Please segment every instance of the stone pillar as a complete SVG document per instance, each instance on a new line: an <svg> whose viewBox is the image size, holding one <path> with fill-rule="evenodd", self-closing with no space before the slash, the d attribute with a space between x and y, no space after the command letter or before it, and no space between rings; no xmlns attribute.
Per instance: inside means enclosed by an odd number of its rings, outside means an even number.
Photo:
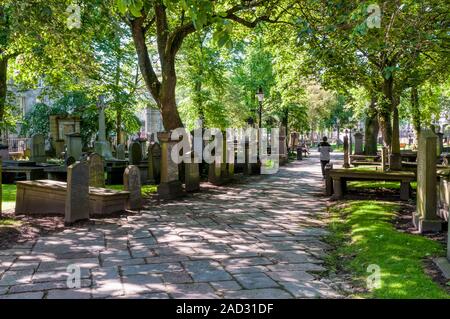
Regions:
<svg viewBox="0 0 450 319"><path fill-rule="evenodd" d="M331 196L333 193L333 181L330 175L330 170L334 169L333 168L333 164L330 163L325 166L325 188L326 194L327 196Z"/></svg>
<svg viewBox="0 0 450 319"><path fill-rule="evenodd" d="M109 143L106 138L106 133L105 110L105 106L101 105L102 101L100 101L98 105L99 113L99 123L98 140L94 145L95 152L101 155L101 156L106 159L110 159L114 157L112 157L111 147Z"/></svg>
<svg viewBox="0 0 450 319"><path fill-rule="evenodd" d="M413 214L413 220L415 227L419 229L419 232L441 231L442 227L442 222L437 215L437 188L436 159L437 137L431 130L422 130L420 134L418 154L417 181L417 212Z"/></svg>
<svg viewBox="0 0 450 319"><path fill-rule="evenodd" d="M140 175L140 171L138 167L134 165L129 165L125 170L123 179L124 181L124 190L130 192L129 197L126 204L126 209L133 210L137 210L141 209L142 205L141 184Z"/></svg>
<svg viewBox="0 0 450 319"><path fill-rule="evenodd" d="M157 135L160 142L161 150L161 181L158 187L158 193L162 199L170 199L178 197L184 194L181 183L178 177L178 164L172 161L171 155L171 151L174 145L179 141L170 140L171 132L158 132Z"/></svg>
<svg viewBox="0 0 450 319"><path fill-rule="evenodd" d="M358 132L354 134L355 146L355 154L358 155L362 155L364 154L363 147L363 134L359 132Z"/></svg>
<svg viewBox="0 0 450 319"><path fill-rule="evenodd" d="M345 135L344 138L344 142L343 146L344 152L344 162L343 166L344 168L348 168L350 167L349 160L349 140L347 135Z"/></svg>
<svg viewBox="0 0 450 319"><path fill-rule="evenodd" d="M381 152L381 165L382 171L386 171L387 170L388 158L388 148L383 146Z"/></svg>
<svg viewBox="0 0 450 319"><path fill-rule="evenodd" d="M89 186L93 187L97 187L104 188L105 186L104 162L102 158L99 154L93 153L91 154L90 154L88 158L89 174Z"/></svg>
<svg viewBox="0 0 450 319"><path fill-rule="evenodd" d="M444 147L443 138L444 134L440 132L438 133L436 133L436 134L438 138L437 151L437 155L439 156L443 153Z"/></svg>
<svg viewBox="0 0 450 319"><path fill-rule="evenodd" d="M89 169L86 162L77 162L67 168L67 189L65 207L65 224L70 225L77 221L89 219L90 204L89 203Z"/></svg>

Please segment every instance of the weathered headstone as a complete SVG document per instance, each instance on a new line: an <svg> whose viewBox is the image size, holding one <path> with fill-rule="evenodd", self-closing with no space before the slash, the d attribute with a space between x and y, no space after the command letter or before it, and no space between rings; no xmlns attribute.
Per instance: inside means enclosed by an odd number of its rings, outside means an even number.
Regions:
<svg viewBox="0 0 450 319"><path fill-rule="evenodd" d="M148 167L147 166L148 171L147 178L147 182L150 184L155 184L154 167L154 160L152 151L154 142L151 142L148 147L147 155L147 159Z"/></svg>
<svg viewBox="0 0 450 319"><path fill-rule="evenodd" d="M343 147L344 151L344 162L343 166L344 168L348 168L350 167L349 160L349 140L347 135L345 136L344 137Z"/></svg>
<svg viewBox="0 0 450 319"><path fill-rule="evenodd" d="M171 157L171 152L173 147L178 141L170 140L171 132L157 132L158 139L161 144L161 179L160 184L158 187L158 193L160 197L166 199L175 198L183 195L183 191L181 182L179 181L178 170L178 164L173 161Z"/></svg>
<svg viewBox="0 0 450 319"><path fill-rule="evenodd" d="M250 146L248 141L246 141L245 144L245 158L244 169L243 171L244 175L251 175L252 173L252 164L250 158ZM281 159L281 154L280 157Z"/></svg>
<svg viewBox="0 0 450 319"><path fill-rule="evenodd" d="M88 160L89 170L89 186L94 187L101 187L101 188L105 187L105 183L104 164L103 158L98 154L94 153L89 156Z"/></svg>
<svg viewBox="0 0 450 319"><path fill-rule="evenodd" d="M129 164L132 165L139 165L141 162L143 157L142 155L142 151L141 144L138 142L131 142L129 146Z"/></svg>
<svg viewBox="0 0 450 319"><path fill-rule="evenodd" d="M386 147L382 147L381 154L381 165L382 171L386 171L387 170L388 158L388 148Z"/></svg>
<svg viewBox="0 0 450 319"><path fill-rule="evenodd" d="M442 228L442 222L437 215L437 186L436 163L437 156L436 152L437 142L437 136L430 130L422 130L420 134L418 154L417 181L417 212L413 214L414 225L418 228L420 232L440 231Z"/></svg>
<svg viewBox="0 0 450 319"><path fill-rule="evenodd" d="M45 139L44 135L40 134L37 134L31 137L31 149L30 160L36 162L46 162L45 147Z"/></svg>
<svg viewBox="0 0 450 319"><path fill-rule="evenodd" d="M67 190L65 206L65 224L71 224L77 221L89 219L89 212L90 208L89 201L89 169L86 162L78 162L68 167L67 176Z"/></svg>
<svg viewBox="0 0 450 319"><path fill-rule="evenodd" d="M359 132L358 132L354 134L355 146L355 153L356 155L360 155L364 154L363 147L363 134Z"/></svg>
<svg viewBox="0 0 450 319"><path fill-rule="evenodd" d="M441 132L437 133L436 134L438 138L437 151L437 155L439 156L443 153L444 149L443 136L445 135Z"/></svg>
<svg viewBox="0 0 450 319"><path fill-rule="evenodd" d="M120 160L125 160L125 145L123 144L118 144L116 148L116 158Z"/></svg>
<svg viewBox="0 0 450 319"><path fill-rule="evenodd" d="M155 142L150 145L152 146L148 148L151 149L153 169L153 176L155 180L156 183L158 183L160 179L161 171L161 148L159 143Z"/></svg>
<svg viewBox="0 0 450 319"><path fill-rule="evenodd" d="M185 190L188 192L194 192L199 190L200 188L200 179L199 168L199 164L194 162L194 156L192 156L191 161L191 163L184 163L185 167Z"/></svg>
<svg viewBox="0 0 450 319"><path fill-rule="evenodd" d="M111 159L112 157L111 146L109 142L106 138L106 129L105 110L106 106L104 103L103 97L100 97L98 102L97 107L99 111L99 119L98 117L99 124L98 137L98 141L95 142L94 146L95 152L101 156L106 159Z"/></svg>
<svg viewBox="0 0 450 319"><path fill-rule="evenodd" d="M279 162L280 160L280 165L285 165L288 161L288 155L286 143L286 128L283 126L281 126L279 132L279 151L280 155Z"/></svg>
<svg viewBox="0 0 450 319"><path fill-rule="evenodd" d="M124 190L130 193L129 197L127 201L126 208L130 210L137 210L141 209L142 205L141 184L140 175L140 171L138 167L134 165L129 165L125 170L123 179L124 181Z"/></svg>
<svg viewBox="0 0 450 319"><path fill-rule="evenodd" d="M82 138L80 133L69 133L71 134L66 134L66 140L67 150L66 157L72 156L73 157L77 160L81 159L82 153Z"/></svg>

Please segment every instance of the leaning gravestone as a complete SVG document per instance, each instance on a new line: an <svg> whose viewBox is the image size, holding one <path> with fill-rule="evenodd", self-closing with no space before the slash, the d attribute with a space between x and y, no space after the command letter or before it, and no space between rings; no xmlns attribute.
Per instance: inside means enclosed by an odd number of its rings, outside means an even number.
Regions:
<svg viewBox="0 0 450 319"><path fill-rule="evenodd" d="M89 186L94 187L99 187L104 188L105 186L104 163L104 162L102 158L99 154L95 153L94 153L89 156L88 160L89 170Z"/></svg>
<svg viewBox="0 0 450 319"><path fill-rule="evenodd" d="M441 231L442 227L442 222L437 215L437 175L436 170L437 148L437 136L430 130L421 130L419 141L418 156L417 179L417 212L413 214L413 220L415 227L419 229L419 232Z"/></svg>
<svg viewBox="0 0 450 319"><path fill-rule="evenodd" d="M138 167L134 165L129 165L125 170L123 179L124 181L124 190L130 193L129 197L127 201L126 208L130 210L137 210L141 209L142 205L141 185L140 176L140 171Z"/></svg>
<svg viewBox="0 0 450 319"><path fill-rule="evenodd" d="M132 165L138 165L141 163L142 159L142 148L140 143L138 142L131 142L129 148L129 164Z"/></svg>
<svg viewBox="0 0 450 319"><path fill-rule="evenodd" d="M116 158L120 160L125 160L125 145L123 144L118 144L116 150Z"/></svg>
<svg viewBox="0 0 450 319"><path fill-rule="evenodd" d="M37 134L32 136L31 141L31 148L30 161L39 162L46 162L45 147L45 137L41 134Z"/></svg>
<svg viewBox="0 0 450 319"><path fill-rule="evenodd" d="M68 167L67 178L67 189L65 207L65 224L71 224L77 221L89 219L89 212L90 208L89 201L89 169L87 163L83 162L78 162Z"/></svg>

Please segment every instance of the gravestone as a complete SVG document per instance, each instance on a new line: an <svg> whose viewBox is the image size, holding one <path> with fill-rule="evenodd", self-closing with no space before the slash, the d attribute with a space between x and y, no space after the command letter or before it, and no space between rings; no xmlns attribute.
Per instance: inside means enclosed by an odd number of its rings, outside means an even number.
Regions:
<svg viewBox="0 0 450 319"><path fill-rule="evenodd" d="M88 159L89 171L89 186L94 187L99 187L104 188L105 186L104 163L103 159L100 155L96 153L91 153Z"/></svg>
<svg viewBox="0 0 450 319"><path fill-rule="evenodd" d="M77 160L81 160L80 159L82 155L82 138L80 133L68 133L70 134L66 134L66 142L67 148L66 157L73 157Z"/></svg>
<svg viewBox="0 0 450 319"><path fill-rule="evenodd" d="M359 132L358 132L354 134L355 144L355 154L358 155L362 155L364 154L363 147L363 134Z"/></svg>
<svg viewBox="0 0 450 319"><path fill-rule="evenodd" d="M200 189L200 181L199 164L194 162L194 156L192 156L191 161L191 163L184 163L185 167L185 190L188 192L192 192L199 191Z"/></svg>
<svg viewBox="0 0 450 319"><path fill-rule="evenodd" d="M125 160L125 145L123 144L118 144L116 150L116 158L120 160Z"/></svg>
<svg viewBox="0 0 450 319"><path fill-rule="evenodd" d="M156 184L160 181L161 169L161 148L159 143L155 142L154 142L150 145L149 150L151 150L152 159L153 171L153 176Z"/></svg>
<svg viewBox="0 0 450 319"><path fill-rule="evenodd" d="M348 168L350 167L349 160L349 140L347 135L345 136L344 137L343 147L344 151L344 162L343 166L344 168Z"/></svg>
<svg viewBox="0 0 450 319"><path fill-rule="evenodd" d="M147 177L147 182L150 184L155 184L155 179L154 164L154 160L152 150L154 142L151 142L148 147L147 154L147 161L148 165L147 170L148 170Z"/></svg>
<svg viewBox="0 0 450 319"><path fill-rule="evenodd" d="M45 139L44 135L40 134L36 134L31 137L31 148L30 161L39 162L46 162L45 145Z"/></svg>
<svg viewBox="0 0 450 319"><path fill-rule="evenodd" d="M105 110L106 106L104 103L103 97L100 97L97 105L99 112L99 119L98 117L99 124L98 137L98 141L95 142L94 146L95 152L101 156L106 159L111 159L112 157L111 147L109 142L106 138L106 129Z"/></svg>
<svg viewBox="0 0 450 319"><path fill-rule="evenodd" d="M280 160L280 165L285 165L288 161L288 155L286 143L286 128L283 126L281 126L279 132L279 151L280 155L279 162Z"/></svg>
<svg viewBox="0 0 450 319"><path fill-rule="evenodd" d="M2 159L0 155L0 214L1 216L2 208Z"/></svg>
<svg viewBox="0 0 450 319"><path fill-rule="evenodd" d="M142 148L140 143L138 142L131 142L129 146L129 164L132 165L138 165L141 163L142 159Z"/></svg>
<svg viewBox="0 0 450 319"><path fill-rule="evenodd" d="M382 171L386 171L387 170L388 156L388 148L386 147L382 147L381 154L381 165Z"/></svg>
<svg viewBox="0 0 450 319"><path fill-rule="evenodd" d="M89 212L90 208L89 201L89 169L86 162L76 162L76 163L68 167L67 178L67 189L65 207L65 224L69 225L77 221L89 219Z"/></svg>
<svg viewBox="0 0 450 319"><path fill-rule="evenodd" d="M158 193L162 199L170 199L178 197L184 194L180 180L179 182L178 169L178 164L173 161L171 157L171 151L175 144L180 141L170 140L171 132L158 132L157 135L160 142L161 150L161 179L160 184L158 187Z"/></svg>
<svg viewBox="0 0 450 319"><path fill-rule="evenodd" d="M413 221L416 228L418 228L420 233L433 231L440 231L442 228L442 222L437 215L437 185L436 162L437 156L436 152L437 146L437 136L430 130L422 130L420 134L418 149L417 185L417 212L413 214Z"/></svg>
<svg viewBox="0 0 450 319"><path fill-rule="evenodd" d="M126 169L123 176L124 184L124 190L130 192L129 197L126 204L126 208L130 210L137 210L141 209L142 205L141 184L140 175L140 171L138 167L134 165L129 165Z"/></svg>
<svg viewBox="0 0 450 319"><path fill-rule="evenodd" d="M437 133L436 134L438 138L438 142L437 147L438 147L437 151L437 155L439 156L443 153L444 149L443 136L445 135L441 132Z"/></svg>

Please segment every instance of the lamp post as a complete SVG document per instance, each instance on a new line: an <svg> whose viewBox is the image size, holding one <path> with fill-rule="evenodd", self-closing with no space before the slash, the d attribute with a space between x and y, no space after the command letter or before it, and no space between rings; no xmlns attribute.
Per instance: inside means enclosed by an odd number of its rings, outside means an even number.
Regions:
<svg viewBox="0 0 450 319"><path fill-rule="evenodd" d="M264 98L264 95L262 87L260 86L256 94L256 96L258 100L259 104L259 108L258 112L259 116L259 124L258 122L259 128L262 128L262 106Z"/></svg>

